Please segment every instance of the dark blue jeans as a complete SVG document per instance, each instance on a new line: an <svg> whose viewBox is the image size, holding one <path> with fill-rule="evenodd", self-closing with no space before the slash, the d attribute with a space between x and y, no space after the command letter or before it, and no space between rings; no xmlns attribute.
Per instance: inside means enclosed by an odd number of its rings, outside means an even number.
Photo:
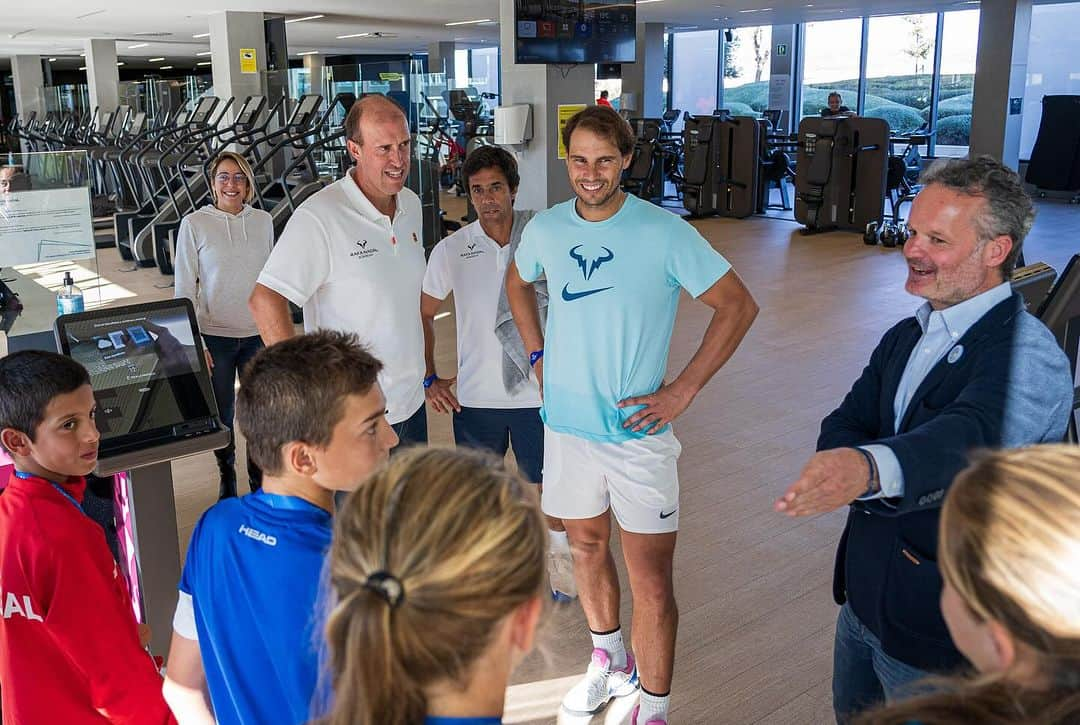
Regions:
<svg viewBox="0 0 1080 725"><path fill-rule="evenodd" d="M845 725L858 713L879 704L927 692L925 688L913 687L918 681L928 677L929 673L906 664L884 653L878 638L859 619L848 603L841 607L837 622L834 646L834 665L832 686L834 712L838 725Z"/></svg>
<svg viewBox="0 0 1080 725"><path fill-rule="evenodd" d="M221 419L231 430L234 426L235 386L237 377L247 363L263 346L261 338L257 336L237 338L203 335L203 340L213 360L211 379ZM228 447L215 451L220 474L219 498L236 497L235 450L235 435L232 435ZM255 491L261 483L262 472L248 459L248 481L250 490Z"/></svg>
<svg viewBox="0 0 1080 725"><path fill-rule="evenodd" d="M428 445L428 430L426 404L420 407L414 414L407 419L391 426L400 439L399 447L403 448L410 445Z"/></svg>
<svg viewBox="0 0 1080 725"><path fill-rule="evenodd" d="M544 434L543 425L538 408L500 409L462 407L461 411L453 414L453 425L456 444L491 451L500 457L504 456L512 444L519 470L525 479L540 484L543 461L543 450Z"/></svg>

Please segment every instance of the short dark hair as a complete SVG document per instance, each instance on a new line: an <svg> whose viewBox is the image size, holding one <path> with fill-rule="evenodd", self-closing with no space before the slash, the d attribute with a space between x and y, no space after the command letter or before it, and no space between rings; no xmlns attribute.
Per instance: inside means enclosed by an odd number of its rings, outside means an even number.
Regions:
<svg viewBox="0 0 1080 725"><path fill-rule="evenodd" d="M37 427L43 422L47 406L57 396L73 392L83 386L90 384L90 378L85 368L71 358L51 352L34 350L27 350L14 353L0 359L0 429L11 428L25 434L33 441Z"/></svg>
<svg viewBox="0 0 1080 725"><path fill-rule="evenodd" d="M512 192L517 190L520 182L520 178L516 161L512 154L497 145L480 146L467 156L462 169L462 174L468 190L471 176L487 168L496 168L501 171L506 178Z"/></svg>
<svg viewBox="0 0 1080 725"><path fill-rule="evenodd" d="M600 96L601 97L606 99L609 95L609 91L605 89L601 91Z"/></svg>
<svg viewBox="0 0 1080 725"><path fill-rule="evenodd" d="M838 92L834 91L829 93L828 98L829 99L833 99L831 98L835 97L839 100L842 100L842 95Z"/></svg>
<svg viewBox="0 0 1080 725"><path fill-rule="evenodd" d="M374 93L363 96L352 104L349 110L344 123L346 138L353 141L359 145L363 144L360 127L362 115L378 108L385 112L396 112L407 125L407 119L401 108L397 103L383 95Z"/></svg>
<svg viewBox="0 0 1080 725"><path fill-rule="evenodd" d="M983 199L984 211L973 219L978 242L983 243L1002 235L1009 236L1013 247L1001 266L1003 278L1008 279L1014 269L1025 239L1034 222L1035 210L1031 198L1024 189L1019 175L989 155L978 155L970 158L942 159L934 162L922 173L919 182L925 186L936 184L958 193Z"/></svg>
<svg viewBox="0 0 1080 725"><path fill-rule="evenodd" d="M362 347L356 334L325 330L286 339L261 351L248 364L241 376L235 414L236 423L246 438L248 455L266 474L277 475L282 472L281 448L290 442L299 441L322 447L330 442L333 430L344 414L345 398L349 395L365 395L375 384L383 364Z"/></svg>
<svg viewBox="0 0 1080 725"><path fill-rule="evenodd" d="M609 141L618 148L621 155L626 156L632 154L635 143L635 136L630 124L611 108L606 106L588 106L570 118L561 132L564 145L568 151L573 131L580 127L587 130Z"/></svg>

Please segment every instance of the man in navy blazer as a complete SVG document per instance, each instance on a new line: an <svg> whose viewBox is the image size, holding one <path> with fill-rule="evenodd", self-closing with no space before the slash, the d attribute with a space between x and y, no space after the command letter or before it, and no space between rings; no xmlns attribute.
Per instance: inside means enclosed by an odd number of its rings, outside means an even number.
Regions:
<svg viewBox="0 0 1080 725"><path fill-rule="evenodd" d="M1048 329L1028 312L1008 281L1034 217L1033 207L1016 174L989 157L935 163L923 176L924 187L912 204L909 221L910 237L902 250L908 267L906 291L927 300L914 317L903 320L886 333L842 404L824 419L815 454L775 507L792 516L810 515L850 506L836 561L833 595L840 606L834 649L833 696L837 722L844 723L861 710L901 695L926 674L956 669L963 661L951 640L939 608L942 583L936 560L940 508L952 480L976 450L1061 441L1064 435L1074 393L1067 359Z"/></svg>

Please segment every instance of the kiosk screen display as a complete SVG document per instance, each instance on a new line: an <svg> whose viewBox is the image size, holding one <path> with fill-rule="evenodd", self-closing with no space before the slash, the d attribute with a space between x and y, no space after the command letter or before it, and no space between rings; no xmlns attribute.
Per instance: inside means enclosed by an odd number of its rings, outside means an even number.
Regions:
<svg viewBox="0 0 1080 725"><path fill-rule="evenodd" d="M61 352L75 359L88 370L98 407L96 421L102 436L101 453L117 452L166 440L220 430L209 376L191 305L186 299L160 302L62 316L57 321L57 338Z"/></svg>

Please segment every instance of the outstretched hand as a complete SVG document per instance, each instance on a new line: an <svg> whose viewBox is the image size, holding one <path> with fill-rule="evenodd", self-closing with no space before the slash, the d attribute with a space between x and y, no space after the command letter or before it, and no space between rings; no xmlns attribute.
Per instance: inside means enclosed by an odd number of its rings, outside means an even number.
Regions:
<svg viewBox="0 0 1080 725"><path fill-rule="evenodd" d="M623 424L623 429L628 428L636 432L643 430L650 436L659 432L687 409L695 395L676 381L670 385L662 385L655 393L624 399L617 404L619 408L638 406L644 406L629 417Z"/></svg>
<svg viewBox="0 0 1080 725"><path fill-rule="evenodd" d="M818 452L810 459L798 478L774 504L774 509L793 517L810 515L828 512L849 504L865 492L871 471L865 457L853 448L839 448Z"/></svg>

